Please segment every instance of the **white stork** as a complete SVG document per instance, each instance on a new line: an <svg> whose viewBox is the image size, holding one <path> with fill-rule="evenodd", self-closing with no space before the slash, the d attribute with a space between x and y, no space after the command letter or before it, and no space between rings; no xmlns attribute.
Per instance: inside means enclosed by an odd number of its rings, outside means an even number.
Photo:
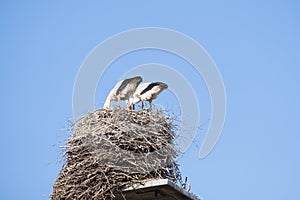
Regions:
<svg viewBox="0 0 300 200"><path fill-rule="evenodd" d="M136 77L125 79L118 82L110 92L104 104L104 109L109 109L112 101L118 101L118 106L120 109L120 100L126 100L127 106L128 104L128 109L131 109L131 104L130 106L129 100L130 96L134 93L139 84L142 82L142 78L140 76L136 76Z"/></svg>
<svg viewBox="0 0 300 200"><path fill-rule="evenodd" d="M133 110L134 108L134 104L138 103L138 102L142 101L142 109L144 109L144 100L149 101L150 105L150 110L152 110L152 100L157 98L157 97L164 89L168 88L168 85L164 83L160 82L148 82L140 85L139 86L136 90L133 95L134 98L130 98L129 103L133 105Z"/></svg>

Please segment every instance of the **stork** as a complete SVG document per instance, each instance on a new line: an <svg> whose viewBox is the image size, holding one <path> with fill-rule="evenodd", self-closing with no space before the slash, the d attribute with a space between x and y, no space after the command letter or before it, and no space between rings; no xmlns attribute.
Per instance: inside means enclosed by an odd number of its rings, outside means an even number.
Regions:
<svg viewBox="0 0 300 200"><path fill-rule="evenodd" d="M168 85L162 82L148 82L146 83L140 84L136 90L133 95L134 98L130 98L129 101L130 105L132 104L134 110L134 105L139 102L142 101L142 109L144 109L144 102L145 100L149 102L150 104L150 110L152 110L152 100L157 98L157 97L164 89L168 88Z"/></svg>
<svg viewBox="0 0 300 200"><path fill-rule="evenodd" d="M131 104L130 106L129 100L130 96L134 93L138 86L142 81L142 79L140 76L136 76L136 77L125 79L118 82L110 92L104 104L104 109L109 109L112 101L118 101L118 108L120 108L120 100L126 100L126 102L129 110L130 108L131 110Z"/></svg>

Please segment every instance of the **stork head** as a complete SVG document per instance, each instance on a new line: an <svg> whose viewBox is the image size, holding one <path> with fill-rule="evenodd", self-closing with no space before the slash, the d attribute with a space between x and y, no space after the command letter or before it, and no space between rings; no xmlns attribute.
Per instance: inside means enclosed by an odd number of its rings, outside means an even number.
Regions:
<svg viewBox="0 0 300 200"><path fill-rule="evenodd" d="M110 108L110 106L109 105L105 105L104 104L103 109L109 110Z"/></svg>
<svg viewBox="0 0 300 200"><path fill-rule="evenodd" d="M129 98L129 106L133 105L131 106L133 106L133 111L134 109L135 104L139 102L140 100L141 102L140 98Z"/></svg>
<svg viewBox="0 0 300 200"><path fill-rule="evenodd" d="M133 103L133 98L129 98L129 105L131 106Z"/></svg>
<svg viewBox="0 0 300 200"><path fill-rule="evenodd" d="M133 98L129 98L129 104L132 105L132 104L136 104L142 100L139 98L135 98L137 97Z"/></svg>
<svg viewBox="0 0 300 200"><path fill-rule="evenodd" d="M135 110L135 105L133 103L133 98L129 98L128 105L128 109L131 110Z"/></svg>

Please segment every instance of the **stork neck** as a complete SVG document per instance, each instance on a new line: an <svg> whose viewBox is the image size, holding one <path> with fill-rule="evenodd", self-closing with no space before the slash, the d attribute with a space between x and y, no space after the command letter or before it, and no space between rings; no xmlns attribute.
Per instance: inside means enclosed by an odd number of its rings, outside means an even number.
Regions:
<svg viewBox="0 0 300 200"><path fill-rule="evenodd" d="M111 91L107 98L104 104L103 108L106 109L110 108L110 106L112 99L112 97L113 95Z"/></svg>

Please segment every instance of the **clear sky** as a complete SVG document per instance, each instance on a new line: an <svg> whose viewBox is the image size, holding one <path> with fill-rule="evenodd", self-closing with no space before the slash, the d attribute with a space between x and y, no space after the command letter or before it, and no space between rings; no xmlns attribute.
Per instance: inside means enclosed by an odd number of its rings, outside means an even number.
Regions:
<svg viewBox="0 0 300 200"><path fill-rule="evenodd" d="M300 155L299 109L300 95L299 90L300 14L300 4L294 0L240 1L236 0L220 1L193 1L179 2L166 0L162 1L70 1L0 1L0 44L1 65L0 70L1 104L0 177L0 200L34 200L47 199L51 193L53 184L62 166L60 146L67 137L67 133L61 130L68 126L68 119L72 117L72 94L75 78L81 64L91 50L98 44L107 38L122 31L134 28L154 26L177 30L193 38L206 49L218 67L223 79L227 95L227 117L221 138L212 152L203 160L198 159L199 146L209 122L208 95L199 87L198 100L203 112L200 123L201 126L195 143L179 160L183 175L188 176L193 192L209 200L229 199L233 200L268 199L276 200L289 199L300 199ZM177 66L178 72L187 73L183 62L163 52L149 52L145 51L119 59L112 71L108 72L98 87L96 98L96 106L100 108L111 85L122 76L119 70L121 65L128 68L144 63L157 62L170 65L182 62L182 66ZM197 88L197 82L198 78L190 78L193 86ZM163 94L156 102L165 106ZM168 107L176 109L176 102Z"/></svg>

